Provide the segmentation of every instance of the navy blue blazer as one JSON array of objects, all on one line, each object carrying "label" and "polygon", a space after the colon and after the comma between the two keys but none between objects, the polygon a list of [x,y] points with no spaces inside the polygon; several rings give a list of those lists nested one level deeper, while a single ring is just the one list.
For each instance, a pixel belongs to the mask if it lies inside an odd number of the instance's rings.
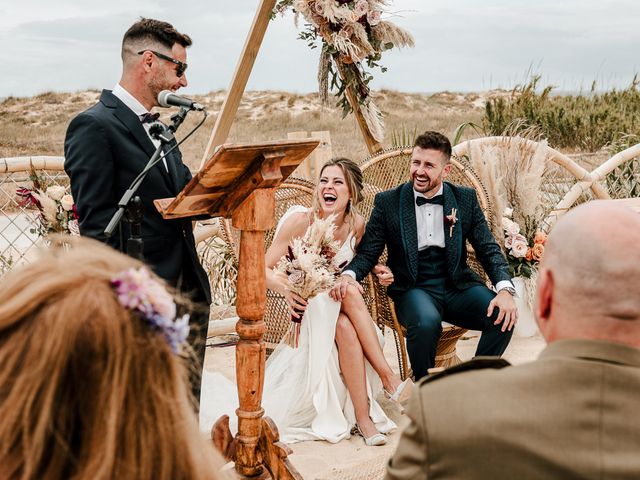
[{"label": "navy blue blazer", "polygon": [[[387,264],[394,273],[394,283],[387,289],[390,295],[415,287],[418,273],[418,245],[417,224],[414,204],[415,200],[412,183],[408,182],[393,189],[377,194],[374,201],[374,206],[363,237],[353,261],[344,269],[353,271],[359,281],[375,266],[386,245],[388,254]],[[475,191],[471,188],[443,182],[444,207],[444,216],[450,215],[454,207],[457,211],[457,219],[450,236],[449,226],[445,226],[445,246],[447,262],[447,276],[457,288],[465,289],[475,284],[485,284],[482,280],[467,264],[466,240],[470,242],[475,251],[477,258],[494,285],[503,280],[510,280],[508,265],[499,246],[495,240],[480,206]]]},{"label": "navy blue blazer", "polygon": [[[130,234],[129,225],[123,222],[121,236],[117,232],[108,240],[102,232],[117,209],[117,203],[132,181],[145,166],[155,150],[155,146],[147,134],[138,116],[108,90],[103,90],[99,102],[73,119],[68,128],[65,140],[65,160],[64,167],[71,181],[71,189],[80,217],[79,224],[81,234],[100,240],[123,252]],[[191,173],[183,163],[180,151],[176,148],[166,158],[168,172],[162,161],[153,167],[138,190],[144,206],[144,217],[141,225],[145,260],[159,276],[175,286],[184,270],[188,268],[194,273],[204,298],[210,302],[210,290],[207,276],[200,263],[196,250],[191,221],[187,219],[164,220],[152,203],[154,199],[173,197],[191,180]]]}]

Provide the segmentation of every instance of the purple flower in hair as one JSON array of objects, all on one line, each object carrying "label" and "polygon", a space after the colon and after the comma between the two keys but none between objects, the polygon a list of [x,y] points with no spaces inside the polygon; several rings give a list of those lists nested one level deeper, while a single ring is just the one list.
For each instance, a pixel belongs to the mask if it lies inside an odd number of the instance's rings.
[{"label": "purple flower in hair", "polygon": [[161,283],[154,279],[145,267],[128,269],[117,274],[111,281],[119,303],[125,308],[138,313],[151,327],[162,333],[174,352],[178,352],[182,344],[186,341],[189,331],[189,315],[185,315],[178,319],[176,317],[176,306],[174,300]]}]

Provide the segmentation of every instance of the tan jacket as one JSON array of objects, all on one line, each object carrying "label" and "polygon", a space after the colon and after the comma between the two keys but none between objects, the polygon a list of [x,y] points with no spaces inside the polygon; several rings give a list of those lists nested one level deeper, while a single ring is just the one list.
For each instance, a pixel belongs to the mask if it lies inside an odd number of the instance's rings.
[{"label": "tan jacket", "polygon": [[429,382],[421,382],[411,398],[408,413],[412,421],[403,433],[396,452],[389,462],[386,479],[463,479],[467,480],[534,479],[640,479],[640,349],[600,341],[564,340],[549,345],[535,362],[498,370],[487,370],[463,372]]}]

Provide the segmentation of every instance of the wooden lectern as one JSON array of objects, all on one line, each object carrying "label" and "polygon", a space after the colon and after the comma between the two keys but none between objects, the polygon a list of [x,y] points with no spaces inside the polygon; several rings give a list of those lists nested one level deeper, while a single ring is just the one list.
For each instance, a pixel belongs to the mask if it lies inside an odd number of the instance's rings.
[{"label": "wooden lectern", "polygon": [[275,225],[275,199],[274,190],[320,143],[314,139],[305,139],[253,144],[222,145],[176,198],[155,200],[156,209],[167,219],[189,217],[212,217],[221,216],[232,219],[233,226],[241,231],[236,307],[239,318],[236,328],[240,338],[236,351],[236,367],[239,407],[236,411],[238,418],[238,434],[234,439],[229,430],[228,416],[221,417],[212,428],[212,441],[228,460],[234,460],[236,470],[241,476],[280,479],[301,479],[300,475],[286,457],[292,451],[280,441],[276,426],[269,418],[263,418],[264,410],[261,406],[266,352],[262,337],[265,329],[263,318],[266,301],[264,233]]}]

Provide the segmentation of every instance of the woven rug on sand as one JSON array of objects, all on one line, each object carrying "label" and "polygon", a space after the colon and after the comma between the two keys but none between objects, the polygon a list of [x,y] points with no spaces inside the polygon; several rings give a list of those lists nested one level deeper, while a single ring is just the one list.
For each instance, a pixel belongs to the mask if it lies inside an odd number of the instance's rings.
[{"label": "woven rug on sand", "polygon": [[319,480],[378,480],[383,478],[385,474],[387,461],[386,457],[373,459],[353,466],[333,470],[330,472],[316,478]]}]

